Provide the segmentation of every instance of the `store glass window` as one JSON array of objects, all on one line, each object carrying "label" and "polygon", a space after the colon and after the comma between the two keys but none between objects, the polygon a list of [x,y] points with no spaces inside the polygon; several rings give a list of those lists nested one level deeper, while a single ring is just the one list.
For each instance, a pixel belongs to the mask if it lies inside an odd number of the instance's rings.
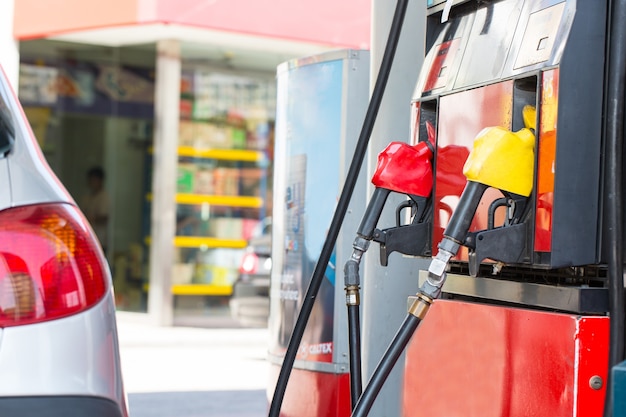
[{"label": "store glass window", "polygon": [[18,94],[37,139],[50,166],[87,216],[98,236],[111,267],[117,307],[124,310],[145,311],[147,307],[146,285],[149,279],[148,263],[150,227],[149,195],[151,190],[151,154],[154,105],[155,45],[120,48],[46,40],[20,41],[20,74]]},{"label": "store glass window", "polygon": [[198,65],[184,67],[181,75],[180,116],[178,143],[178,171],[177,176],[175,258],[172,279],[176,313],[183,314],[197,308],[204,309],[208,306],[225,303],[237,278],[247,240],[258,230],[261,221],[271,214],[273,140],[275,105],[275,81],[272,73],[244,73]]}]

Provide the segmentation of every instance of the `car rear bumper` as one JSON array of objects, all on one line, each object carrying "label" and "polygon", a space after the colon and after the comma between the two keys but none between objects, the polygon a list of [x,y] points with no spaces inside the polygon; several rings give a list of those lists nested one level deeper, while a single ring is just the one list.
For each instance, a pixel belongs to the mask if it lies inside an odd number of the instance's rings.
[{"label": "car rear bumper", "polygon": [[[123,386],[113,297],[110,290],[101,301],[89,310],[65,318],[34,324],[4,328],[1,334],[0,349],[0,401],[30,398],[91,398],[108,400],[115,404],[123,417],[127,415],[126,397]],[[0,416],[13,415],[4,413],[0,411]],[[40,415],[57,415],[46,412]]]},{"label": "car rear bumper", "polygon": [[118,404],[108,399],[96,397],[80,396],[56,396],[52,397],[44,396],[39,397],[8,397],[0,398],[0,416],[40,417],[44,416],[49,417],[123,417]]}]

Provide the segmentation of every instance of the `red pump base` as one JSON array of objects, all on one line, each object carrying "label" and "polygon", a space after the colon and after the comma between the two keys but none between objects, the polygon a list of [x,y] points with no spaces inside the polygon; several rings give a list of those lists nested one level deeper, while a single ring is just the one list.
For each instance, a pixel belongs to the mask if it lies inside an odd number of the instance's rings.
[{"label": "red pump base", "polygon": [[432,417],[461,416],[466,417],[602,417],[603,411],[608,363],[609,317],[574,315],[454,301],[439,300],[434,303],[407,349],[403,405],[403,417],[427,416]]},{"label": "red pump base", "polygon": [[[293,368],[280,413],[280,417],[349,417],[351,413],[350,400],[349,373],[339,374]],[[280,369],[278,365],[272,365],[270,369],[270,380],[267,387],[275,387]],[[271,401],[273,393],[268,391],[268,401]]]}]

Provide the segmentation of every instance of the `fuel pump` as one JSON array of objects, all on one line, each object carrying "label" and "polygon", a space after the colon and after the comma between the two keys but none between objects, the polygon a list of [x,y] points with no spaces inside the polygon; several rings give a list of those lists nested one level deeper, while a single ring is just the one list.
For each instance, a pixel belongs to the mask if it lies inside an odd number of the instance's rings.
[{"label": "fuel pump", "polygon": [[[607,394],[608,368],[623,356],[623,291],[620,238],[615,239],[615,230],[622,230],[614,178],[621,178],[621,146],[616,147],[615,123],[623,129],[624,36],[616,34],[619,18],[624,16],[624,2],[509,0],[479,2],[433,0],[428,3],[427,56],[414,96],[414,108],[430,112],[437,121],[433,223],[433,240],[437,254],[420,278],[420,292],[409,300],[409,312],[359,400],[352,416],[365,416],[395,362],[406,347],[403,410],[405,416],[523,416],[610,415],[610,399]],[[445,152],[451,146],[467,146],[471,138],[474,147],[462,170],[467,183],[461,194],[445,191],[444,179],[459,175],[446,165]],[[524,150],[511,153],[492,144],[518,142]],[[490,168],[502,164],[490,174],[480,170],[482,160]],[[518,136],[513,140],[494,141],[509,135]],[[525,174],[509,176],[509,168]],[[485,132],[483,126],[501,126]]]},{"label": "fuel pump", "polygon": [[[353,417],[367,415],[383,383],[414,332],[424,318],[434,300],[439,297],[445,280],[448,262],[456,255],[461,245],[474,246],[472,240],[468,238],[469,228],[485,190],[490,187],[497,188],[505,195],[508,215],[507,224],[518,224],[525,207],[525,200],[531,195],[533,179],[535,136],[530,129],[524,128],[514,133],[500,127],[490,127],[481,131],[475,139],[473,148],[462,170],[468,181],[459,202],[444,232],[444,238],[438,246],[439,250],[429,266],[427,279],[421,287],[409,309],[409,313],[381,361],[365,391],[355,407]],[[524,108],[525,118],[530,126],[534,126],[534,108],[528,106]]]},{"label": "fuel pump", "polygon": [[[403,416],[525,417],[606,416],[611,415],[609,368],[624,358],[624,322],[622,160],[626,42],[623,21],[626,15],[626,0],[609,0],[427,0],[426,56],[411,106],[420,119],[435,122],[434,139],[420,132],[415,136],[424,153],[432,142],[433,189],[422,195],[379,182],[357,234],[351,261],[345,266],[348,308],[358,311],[359,262],[372,240],[381,244],[381,261],[385,264],[391,249],[412,255],[427,255],[422,243],[429,242],[434,256],[427,271],[420,273],[420,291],[409,299],[408,314],[353,409],[353,416],[365,417],[401,353],[405,350]],[[414,214],[411,223],[382,231],[375,229],[382,209],[391,191],[409,195],[406,206]],[[269,416],[277,416],[286,381],[279,379]],[[351,332],[355,358],[360,358],[358,320],[354,321]],[[355,370],[352,392],[353,403],[360,392],[360,370]],[[417,238],[424,228],[430,228],[425,239]],[[462,170],[457,162],[469,153]],[[401,239],[389,238],[400,231]]]}]

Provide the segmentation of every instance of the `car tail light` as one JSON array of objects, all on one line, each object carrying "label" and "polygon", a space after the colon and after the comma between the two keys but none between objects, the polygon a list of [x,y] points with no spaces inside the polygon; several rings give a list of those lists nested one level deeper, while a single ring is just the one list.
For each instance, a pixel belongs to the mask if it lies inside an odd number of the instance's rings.
[{"label": "car tail light", "polygon": [[243,257],[240,268],[240,272],[250,274],[256,273],[258,266],[258,256],[252,252],[247,252]]},{"label": "car tail light", "polygon": [[83,216],[75,207],[65,204],[47,204],[13,208],[0,212],[0,327],[12,326],[40,322],[75,314],[96,304],[104,295],[108,288],[108,275],[105,269],[105,260],[94,237]]}]

